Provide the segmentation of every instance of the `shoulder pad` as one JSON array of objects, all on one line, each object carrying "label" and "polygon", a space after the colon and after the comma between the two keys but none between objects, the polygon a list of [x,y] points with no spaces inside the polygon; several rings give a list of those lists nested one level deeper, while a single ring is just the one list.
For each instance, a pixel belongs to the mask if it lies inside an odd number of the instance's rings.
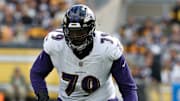
[{"label": "shoulder pad", "polygon": [[44,39],[43,49],[44,49],[46,53],[51,54],[53,52],[62,50],[62,49],[64,45],[64,35],[62,30],[60,29],[55,30],[53,31],[48,33],[48,34]]},{"label": "shoulder pad", "polygon": [[103,46],[105,50],[105,55],[112,60],[117,60],[119,57],[120,59],[120,57],[123,53],[123,47],[119,40],[116,38],[112,36],[108,33],[103,32],[99,31],[95,31],[95,35],[100,43],[102,46],[103,44]]},{"label": "shoulder pad", "polygon": [[109,35],[108,37],[107,35],[107,40],[109,41],[109,45],[108,43],[106,47],[107,47],[107,53],[109,54],[107,54],[110,59],[113,60],[117,60],[119,57],[120,59],[120,57],[123,53],[123,47],[119,40],[116,38]]}]

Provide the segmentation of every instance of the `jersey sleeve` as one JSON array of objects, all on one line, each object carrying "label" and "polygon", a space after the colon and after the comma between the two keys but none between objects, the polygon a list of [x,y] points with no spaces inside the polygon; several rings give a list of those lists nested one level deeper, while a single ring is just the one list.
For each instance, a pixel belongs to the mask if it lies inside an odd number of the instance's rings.
[{"label": "jersey sleeve", "polygon": [[108,57],[112,60],[116,60],[121,57],[121,56],[123,53],[123,47],[119,40],[113,37],[111,37],[112,42],[113,43],[108,45],[108,50],[107,48],[108,52]]},{"label": "jersey sleeve", "polygon": [[48,35],[44,38],[43,49],[44,51],[50,55],[51,54],[54,52],[56,52],[62,50],[63,44],[64,40],[63,42],[64,36],[62,32],[53,31],[53,32],[48,33]]},{"label": "jersey sleeve", "polygon": [[120,58],[114,61],[113,62],[111,69],[112,76],[113,76],[116,81],[116,82],[118,85],[118,86],[123,98],[123,101],[138,101],[137,91],[137,87],[132,75],[127,63],[125,57],[122,55]]},{"label": "jersey sleeve", "polygon": [[47,94],[48,94],[47,88],[45,80],[44,80],[47,75],[53,70],[53,66],[54,67],[49,55],[46,52],[42,51],[37,58],[33,64],[31,69],[30,72],[30,80],[33,88],[36,95],[38,95],[38,93],[43,92]]}]

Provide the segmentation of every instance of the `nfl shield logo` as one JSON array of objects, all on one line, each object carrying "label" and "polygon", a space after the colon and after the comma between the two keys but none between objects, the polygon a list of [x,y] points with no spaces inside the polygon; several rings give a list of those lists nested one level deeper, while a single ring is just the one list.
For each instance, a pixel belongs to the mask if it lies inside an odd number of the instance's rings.
[{"label": "nfl shield logo", "polygon": [[79,63],[80,68],[81,67],[83,66],[83,62],[81,60]]}]

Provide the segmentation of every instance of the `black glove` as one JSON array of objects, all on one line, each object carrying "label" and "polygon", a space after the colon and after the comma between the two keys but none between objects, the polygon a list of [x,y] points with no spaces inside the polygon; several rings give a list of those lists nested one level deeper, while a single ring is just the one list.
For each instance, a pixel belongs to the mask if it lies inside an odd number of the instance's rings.
[{"label": "black glove", "polygon": [[49,101],[49,97],[47,93],[41,92],[40,91],[37,95],[38,97],[38,101]]}]

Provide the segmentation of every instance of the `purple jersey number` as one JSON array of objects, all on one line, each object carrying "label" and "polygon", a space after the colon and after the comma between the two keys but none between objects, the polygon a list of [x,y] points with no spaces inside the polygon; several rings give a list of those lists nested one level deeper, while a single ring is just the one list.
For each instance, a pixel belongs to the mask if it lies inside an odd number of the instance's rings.
[{"label": "purple jersey number", "polygon": [[[81,83],[81,85],[84,91],[88,92],[86,93],[91,93],[98,89],[100,87],[100,83],[98,79],[93,76],[87,76],[84,78],[83,79]],[[63,71],[62,76],[63,80],[70,82],[69,83],[65,91],[68,96],[70,96],[74,90],[78,79],[78,75],[65,73]]]},{"label": "purple jersey number", "polygon": [[87,91],[85,92],[91,93],[98,89],[100,87],[100,83],[98,79],[93,76],[86,76],[82,81],[82,86],[83,90]]},{"label": "purple jersey number", "polygon": [[105,36],[110,36],[107,34],[101,34],[102,38],[101,36],[101,43],[104,43],[106,41],[111,43],[112,45],[113,43],[113,41]]},{"label": "purple jersey number", "polygon": [[62,76],[63,80],[70,82],[69,83],[65,91],[68,96],[74,91],[75,87],[78,77],[78,75],[74,75],[65,73],[63,72]]},{"label": "purple jersey number", "polygon": [[65,37],[63,35],[59,34],[58,34],[55,36],[50,37],[55,40],[61,40]]}]

